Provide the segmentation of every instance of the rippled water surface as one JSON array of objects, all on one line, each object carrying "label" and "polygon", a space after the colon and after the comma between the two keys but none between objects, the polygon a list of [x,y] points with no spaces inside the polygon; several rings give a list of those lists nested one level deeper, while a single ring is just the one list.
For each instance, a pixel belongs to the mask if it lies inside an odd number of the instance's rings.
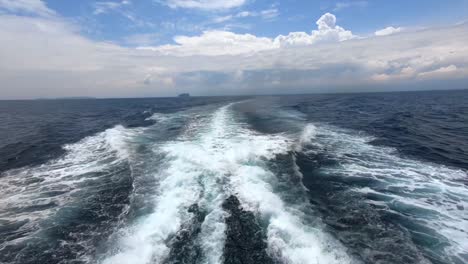
[{"label": "rippled water surface", "polygon": [[241,98],[234,97],[100,100],[0,101],[0,121],[3,125],[0,131],[0,263],[363,263],[468,263],[468,91],[448,92],[432,92],[332,95],[284,96]]}]

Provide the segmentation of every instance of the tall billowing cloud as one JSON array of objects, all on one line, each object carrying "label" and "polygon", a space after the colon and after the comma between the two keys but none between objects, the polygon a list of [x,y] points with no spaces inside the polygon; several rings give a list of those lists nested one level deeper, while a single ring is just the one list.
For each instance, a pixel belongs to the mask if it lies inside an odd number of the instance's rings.
[{"label": "tall billowing cloud", "polygon": [[144,49],[162,53],[162,54],[179,56],[200,55],[216,56],[219,55],[232,55],[276,49],[287,46],[297,46],[312,45],[320,43],[328,43],[339,42],[355,38],[351,31],[346,30],[336,24],[336,17],[332,14],[326,13],[317,20],[317,30],[314,30],[309,34],[305,32],[292,32],[285,36],[281,35],[275,38],[259,37],[249,34],[238,34],[231,32],[217,30],[204,32],[199,36],[178,36],[174,38],[176,45],[165,45],[153,47],[140,47],[140,49]]},{"label": "tall billowing cloud", "polygon": [[293,32],[285,36],[280,35],[274,40],[280,46],[303,45],[309,45],[318,43],[323,42],[334,42],[343,41],[355,38],[351,31],[346,30],[341,27],[336,25],[336,18],[334,14],[326,13],[319,18],[316,23],[318,27],[318,30],[313,30],[311,34],[308,34],[304,32]]}]

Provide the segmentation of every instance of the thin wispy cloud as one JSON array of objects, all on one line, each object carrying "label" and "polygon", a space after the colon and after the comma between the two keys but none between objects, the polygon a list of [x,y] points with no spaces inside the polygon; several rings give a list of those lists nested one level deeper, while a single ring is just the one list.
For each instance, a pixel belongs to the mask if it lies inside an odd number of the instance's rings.
[{"label": "thin wispy cloud", "polygon": [[239,7],[246,4],[247,0],[161,0],[157,2],[163,3],[172,8],[200,9],[201,10],[224,10]]},{"label": "thin wispy cloud", "polygon": [[98,2],[94,4],[94,12],[92,12],[96,15],[103,14],[105,14],[109,12],[114,11],[123,7],[131,4],[131,2],[127,0],[123,0],[119,2],[108,1]]},{"label": "thin wispy cloud", "polygon": [[340,2],[336,3],[333,9],[333,11],[337,12],[348,8],[358,7],[362,8],[368,6],[368,1],[348,1],[346,2]]},{"label": "thin wispy cloud", "polygon": [[49,9],[44,2],[36,0],[0,0],[0,11],[5,11],[26,14],[44,16],[51,16],[56,14],[54,10]]},{"label": "thin wispy cloud", "polygon": [[124,43],[135,46],[145,46],[152,45],[156,44],[159,40],[159,34],[155,33],[144,33],[140,34],[134,34],[127,36],[123,39]]},{"label": "thin wispy cloud", "polygon": [[155,24],[137,15],[132,9],[132,2],[129,0],[121,0],[119,1],[103,1],[97,2],[92,5],[93,9],[93,14],[96,16],[107,15],[112,14],[116,14],[123,17],[132,22],[132,24],[127,26],[134,27],[155,27]]},{"label": "thin wispy cloud", "polygon": [[280,13],[278,9],[276,8],[271,8],[269,9],[261,10],[257,12],[258,11],[242,11],[235,14],[231,14],[222,16],[218,16],[213,19],[212,22],[215,23],[221,23],[238,19],[251,18],[259,17],[265,20],[272,20],[276,18],[279,14]]},{"label": "thin wispy cloud", "polygon": [[390,26],[380,30],[377,30],[375,33],[376,36],[385,36],[394,34],[402,32],[404,29],[401,27],[394,27]]}]

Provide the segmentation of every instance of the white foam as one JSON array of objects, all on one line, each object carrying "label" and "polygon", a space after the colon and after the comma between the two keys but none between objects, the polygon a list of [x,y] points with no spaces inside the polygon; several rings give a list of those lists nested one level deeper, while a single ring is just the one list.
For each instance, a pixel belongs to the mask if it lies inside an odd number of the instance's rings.
[{"label": "white foam", "polygon": [[[15,169],[5,172],[0,183],[0,218],[12,221],[30,220],[22,228],[31,232],[38,232],[40,221],[47,218],[59,209],[74,200],[72,194],[80,190],[80,183],[94,180],[102,174],[88,174],[92,172],[104,171],[124,159],[126,150],[124,133],[127,133],[123,127],[119,126],[91,136],[87,137],[74,144],[65,145],[66,155],[38,166]],[[33,211],[26,210],[21,212],[22,208],[26,209],[33,206],[49,204],[53,206]],[[47,194],[51,192],[59,192],[53,196]],[[10,213],[16,211],[14,215]],[[23,235],[23,239],[28,237]]]},{"label": "white foam", "polygon": [[[165,166],[155,177],[162,180],[156,196],[156,206],[153,213],[130,228],[118,246],[120,252],[106,259],[103,263],[160,263],[168,256],[169,248],[164,242],[179,230],[190,215],[187,210],[191,204],[198,203],[201,209],[207,212],[198,241],[203,251],[203,263],[221,263],[225,237],[225,213],[220,206],[230,193],[238,195],[245,209],[257,212],[267,221],[269,252],[291,263],[314,263],[318,260],[322,263],[346,263],[351,262],[341,245],[320,230],[307,226],[302,220],[301,212],[291,210],[283,202],[279,196],[273,193],[274,184],[277,180],[276,176],[268,170],[264,161],[273,158],[278,154],[287,152],[292,148],[294,141],[282,135],[264,135],[252,132],[234,119],[229,105],[218,109],[212,116],[210,121],[203,119],[191,127],[190,137],[183,135],[176,141],[166,143],[157,149],[167,154]],[[192,134],[194,128],[198,133]]]},{"label": "white foam", "polygon": [[316,135],[316,127],[312,124],[307,124],[303,129],[300,134],[299,137],[299,142],[296,144],[295,149],[297,151],[302,151],[303,147],[308,145],[311,144],[314,139]]},{"label": "white foam", "polygon": [[164,241],[179,230],[184,220],[190,217],[187,209],[193,202],[198,200],[200,189],[195,177],[197,173],[185,169],[183,162],[175,161],[168,165],[168,167],[163,174],[158,176],[163,178],[160,185],[160,193],[156,200],[156,207],[153,213],[138,222],[125,233],[118,246],[121,251],[117,254],[106,259],[103,263],[148,263],[152,261],[158,263],[164,260],[170,250]]},{"label": "white foam", "polygon": [[320,139],[313,142],[316,148],[326,149],[331,154],[340,162],[340,166],[323,168],[324,171],[334,175],[341,175],[347,177],[355,177],[372,178],[379,182],[378,189],[367,186],[356,191],[364,193],[376,193],[389,197],[393,205],[397,204],[401,207],[414,208],[409,212],[413,220],[425,225],[446,238],[452,246],[445,250],[449,255],[468,254],[468,233],[468,221],[465,211],[468,205],[468,189],[463,183],[468,176],[467,172],[456,168],[449,168],[445,166],[401,157],[395,149],[367,144],[372,138],[361,135],[357,135],[350,131],[324,125],[316,125],[316,131]]},{"label": "white foam", "polygon": [[238,195],[245,209],[260,213],[268,222],[268,245],[270,253],[291,263],[314,263],[318,260],[323,263],[346,263],[351,262],[341,245],[329,237],[320,230],[313,229],[302,222],[301,212],[288,210],[279,196],[274,193],[273,189],[277,180],[276,176],[268,170],[264,160],[273,159],[277,154],[288,153],[294,141],[282,135],[264,135],[256,133],[229,119],[226,107],[217,121],[214,131],[221,140],[218,145],[218,149],[211,160],[216,160],[217,167],[229,173],[229,185],[232,192]]},{"label": "white foam", "polygon": [[169,121],[171,118],[171,116],[167,114],[159,113],[154,113],[149,117],[144,120],[153,120],[158,122],[162,122]]},{"label": "white foam", "polygon": [[[181,135],[180,139],[172,142],[168,142],[158,147],[157,151],[161,151],[166,154],[166,159],[160,170],[154,177],[161,182],[155,196],[155,207],[153,213],[145,217],[127,230],[120,240],[117,246],[120,252],[105,259],[102,263],[161,263],[167,258],[170,251],[167,241],[179,231],[185,222],[190,220],[192,216],[187,209],[193,204],[197,204],[208,213],[203,224],[200,239],[206,263],[220,263],[224,242],[224,214],[221,208],[221,203],[225,198],[222,190],[223,186],[219,182],[225,176],[211,160],[215,139],[209,140],[209,135],[185,141],[186,135]],[[187,130],[191,130],[200,125],[190,125]]]},{"label": "white foam", "polygon": [[[231,183],[235,192],[238,194],[244,208],[251,211],[259,213],[261,217],[268,222],[267,230],[268,248],[270,255],[287,263],[350,263],[354,261],[347,255],[346,250],[340,243],[329,236],[320,229],[313,227],[304,222],[303,213],[285,204],[279,196],[273,190],[275,183],[277,180],[276,175],[269,171],[263,163],[261,158],[272,158],[273,153],[285,153],[290,145],[284,143],[289,141],[276,137],[267,137],[249,134],[250,139],[244,143],[246,148],[253,142],[257,142],[255,150],[259,154],[267,154],[258,156],[254,163],[245,163],[239,166],[234,174],[231,178]],[[264,144],[257,144],[261,142]]]},{"label": "white foam", "polygon": [[[330,237],[321,230],[312,228],[303,222],[302,212],[290,210],[278,195],[274,193],[274,186],[277,181],[276,175],[269,171],[264,161],[273,158],[278,154],[287,153],[293,145],[294,141],[282,135],[262,135],[243,127],[229,117],[228,107],[221,110],[214,124],[213,133],[221,140],[216,144],[217,149],[212,151],[211,163],[217,164],[216,169],[226,171],[229,175],[229,185],[232,192],[238,195],[243,206],[247,210],[257,212],[268,222],[267,227],[268,249],[270,254],[289,263],[341,263],[350,263],[351,259],[347,255],[345,249],[336,241]],[[313,134],[313,127],[311,127],[309,135]]]},{"label": "white foam", "polygon": [[129,142],[142,130],[139,128],[131,129],[127,129],[120,125],[117,125],[115,128],[109,129],[104,132],[104,136],[107,144],[109,144],[112,150],[116,151],[121,159],[127,159],[132,156],[129,147]]}]

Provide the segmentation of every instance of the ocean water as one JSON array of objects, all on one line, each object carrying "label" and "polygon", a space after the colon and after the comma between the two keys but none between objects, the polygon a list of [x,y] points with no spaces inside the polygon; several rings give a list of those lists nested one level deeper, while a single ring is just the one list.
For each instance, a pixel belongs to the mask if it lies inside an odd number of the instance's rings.
[{"label": "ocean water", "polygon": [[209,97],[145,99],[18,101],[0,101],[0,263],[272,263],[468,263],[468,91],[245,97]]}]

